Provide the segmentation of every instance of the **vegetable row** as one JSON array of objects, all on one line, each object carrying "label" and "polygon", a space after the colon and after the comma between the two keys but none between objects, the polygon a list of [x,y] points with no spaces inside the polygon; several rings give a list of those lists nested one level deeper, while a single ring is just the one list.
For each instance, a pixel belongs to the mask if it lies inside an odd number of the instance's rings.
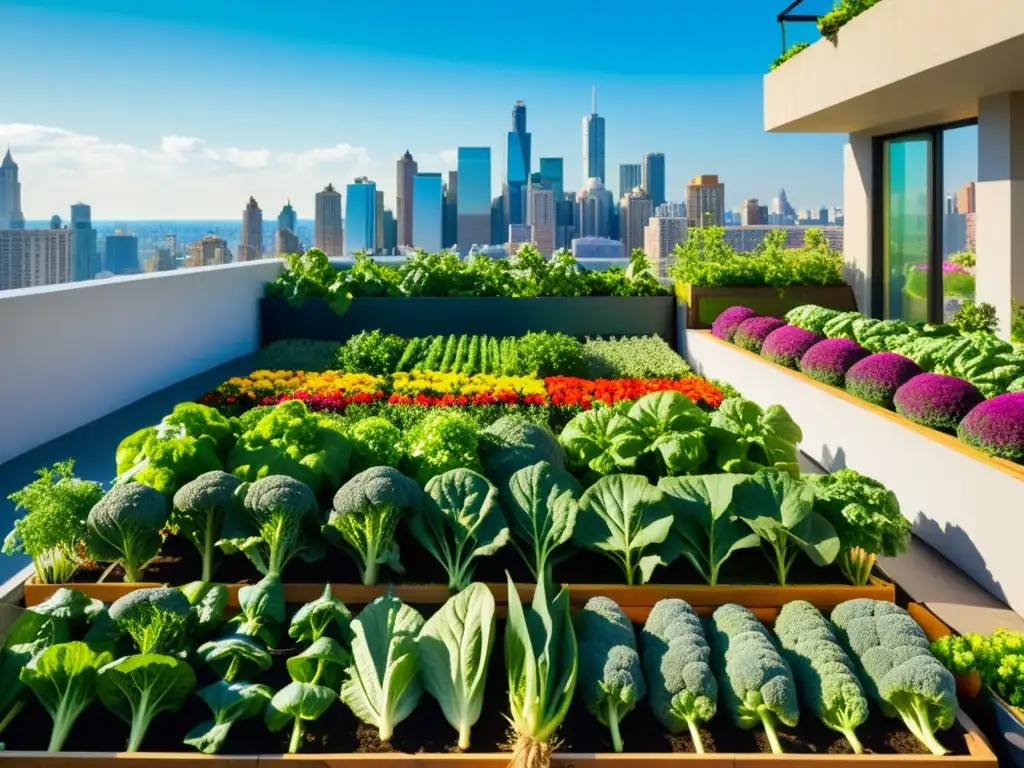
[{"label": "vegetable row", "polygon": [[931,652],[942,661],[950,671],[959,676],[977,672],[985,685],[1013,707],[1024,711],[1024,633],[1001,628],[987,636],[974,633],[961,636],[949,635],[932,642]]},{"label": "vegetable row", "polygon": [[957,435],[962,442],[993,456],[1024,463],[1024,349],[984,333],[962,333],[948,326],[914,327],[893,319],[884,321],[809,305],[794,309],[783,319],[758,316],[746,307],[731,307],[716,319],[712,331],[716,336],[831,386],[840,387],[866,402],[891,410],[922,426]]},{"label": "vegetable row", "polygon": [[[79,716],[97,701],[130,726],[126,751],[140,751],[154,722],[178,711],[193,693],[207,705],[213,717],[192,727],[183,743],[209,755],[222,751],[235,722],[261,717],[268,731],[289,733],[288,752],[300,751],[310,724],[340,702],[387,744],[428,693],[439,706],[461,751],[469,748],[483,708],[497,706],[499,691],[486,689],[498,628],[494,598],[487,586],[473,582],[428,617],[391,595],[381,596],[354,615],[327,587],[321,598],[257,627],[246,613],[226,619],[224,587],[151,588],[131,592],[108,607],[68,588],[57,591],[49,601],[24,612],[8,633],[0,658],[0,731],[14,721],[33,695],[53,719],[48,751],[61,751]],[[936,734],[953,726],[958,708],[954,676],[931,654],[923,631],[903,609],[891,603],[860,599],[838,605],[828,618],[806,601],[791,602],[780,610],[772,631],[739,604],[724,605],[704,620],[682,599],[656,602],[639,632],[615,601],[597,596],[571,617],[568,590],[539,582],[527,607],[510,581],[503,644],[513,765],[547,766],[559,729],[576,700],[606,729],[615,752],[625,750],[620,727],[625,718],[651,715],[668,734],[690,733],[694,752],[704,753],[703,729],[717,717],[739,729],[763,731],[775,753],[783,752],[777,730],[796,727],[808,716],[843,736],[855,754],[864,752],[857,731],[873,714],[898,719],[933,755],[948,753]],[[288,682],[271,674],[275,641],[292,644],[285,663]]]}]

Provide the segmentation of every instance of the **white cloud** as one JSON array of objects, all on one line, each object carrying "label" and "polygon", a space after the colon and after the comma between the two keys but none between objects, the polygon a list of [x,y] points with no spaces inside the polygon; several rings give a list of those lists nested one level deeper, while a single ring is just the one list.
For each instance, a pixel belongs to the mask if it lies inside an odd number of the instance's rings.
[{"label": "white cloud", "polygon": [[448,165],[453,166],[457,164],[457,149],[449,149],[443,150],[439,153],[441,159]]},{"label": "white cloud", "polygon": [[455,170],[457,166],[457,149],[447,149],[437,152],[430,152],[414,153],[413,155],[417,162],[419,170],[425,172],[445,172],[449,170]]},{"label": "white cloud", "polygon": [[[55,212],[65,215],[69,205],[79,200],[91,203],[96,219],[117,220],[168,218],[220,218],[237,216],[251,194],[259,200],[265,212],[275,212],[290,195],[302,216],[312,217],[313,195],[331,181],[340,186],[358,175],[374,176],[377,166],[365,148],[341,142],[333,146],[278,153],[266,148],[214,147],[199,137],[168,135],[154,141],[155,148],[113,142],[61,128],[26,124],[0,124],[0,149],[9,143],[15,160],[19,164],[23,209],[28,219],[45,220]],[[393,175],[384,174],[381,187],[390,190]]]}]

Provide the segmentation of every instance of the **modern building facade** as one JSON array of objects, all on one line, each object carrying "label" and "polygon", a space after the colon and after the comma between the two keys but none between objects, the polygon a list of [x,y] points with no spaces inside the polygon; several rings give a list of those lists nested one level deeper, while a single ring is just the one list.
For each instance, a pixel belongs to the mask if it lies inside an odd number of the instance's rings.
[{"label": "modern building facade", "polygon": [[154,250],[154,255],[146,261],[146,272],[151,273],[156,272],[171,271],[175,269],[177,265],[174,253],[169,246],[157,246]]},{"label": "modern building facade", "polygon": [[444,222],[443,181],[441,173],[420,173],[413,178],[412,193],[412,202],[414,214],[412,246],[429,253],[437,253],[443,249],[443,226]]},{"label": "modern building facade", "polygon": [[411,246],[413,242],[414,203],[413,198],[413,181],[418,171],[418,165],[409,151],[406,151],[396,164],[396,216],[398,224],[398,246]]},{"label": "modern building facade", "polygon": [[71,217],[70,228],[73,234],[73,254],[74,258],[73,273],[73,280],[78,281],[88,280],[95,277],[101,270],[99,254],[97,247],[97,234],[91,223],[91,207],[83,203],[78,203],[71,206]]},{"label": "modern building facade", "polygon": [[531,230],[531,239],[540,253],[545,257],[549,257],[554,253],[556,246],[556,211],[554,193],[550,186],[542,182],[536,185],[531,184],[528,191],[528,220]]},{"label": "modern building facade", "polygon": [[106,237],[104,243],[104,271],[115,275],[136,274],[142,270],[139,258],[139,244],[138,237],[118,228],[114,234]]},{"label": "modern building facade", "polygon": [[396,252],[398,245],[398,224],[394,212],[387,208],[383,208],[383,249],[385,254],[392,254]]},{"label": "modern building facade", "polygon": [[254,261],[262,258],[263,242],[263,219],[262,212],[253,196],[249,198],[242,217],[241,242],[239,248],[238,261]]},{"label": "modern building facade", "polygon": [[458,151],[457,218],[457,247],[461,255],[467,255],[471,246],[488,244],[491,237],[491,152],[489,147],[459,147]]},{"label": "modern building facade", "polygon": [[642,168],[641,164],[620,164],[619,169],[619,196],[624,195],[641,184],[642,180]]},{"label": "modern building facade", "polygon": [[457,247],[458,235],[458,171],[449,171],[447,183],[444,188],[444,216],[443,247],[448,249]]},{"label": "modern building facade", "polygon": [[344,231],[342,211],[342,195],[329,183],[324,190],[316,194],[315,201],[314,245],[330,257],[340,257],[344,255]]},{"label": "modern building facade", "polygon": [[13,159],[9,147],[0,164],[0,229],[24,229],[25,221],[21,208],[21,186],[19,178],[19,168]]},{"label": "modern building facade", "polygon": [[694,178],[686,187],[686,201],[688,228],[698,228],[706,226],[724,226],[725,202],[725,196],[724,183],[720,183],[718,175],[702,175]]},{"label": "modern building facade", "polygon": [[298,220],[297,213],[294,209],[289,199],[277,217],[277,228],[289,230],[294,233],[297,229]]},{"label": "modern building facade", "polygon": [[596,105],[596,87],[592,92],[592,113],[583,118],[583,161],[584,179],[598,178],[603,184],[606,180],[605,171],[605,119],[597,114]]},{"label": "modern building facade", "polygon": [[576,232],[579,237],[608,237],[611,232],[613,201],[611,192],[607,190],[602,182],[595,177],[587,180],[582,189],[577,193],[576,208]]},{"label": "modern building facade", "polygon": [[803,247],[808,229],[815,229],[821,232],[831,248],[842,253],[844,249],[844,231],[843,227],[828,226],[824,227],[813,227],[794,225],[786,226],[764,225],[754,225],[750,226],[724,226],[726,243],[738,252],[743,253],[751,252],[761,245],[767,235],[772,232],[780,230],[786,232],[785,248],[794,248]]},{"label": "modern building facade", "polygon": [[278,229],[275,238],[275,249],[278,256],[302,253],[303,251],[299,238],[291,229]]},{"label": "modern building facade", "polygon": [[188,248],[188,255],[185,263],[185,267],[200,267],[232,263],[233,258],[226,241],[222,238],[211,234],[191,244]]},{"label": "modern building facade", "polygon": [[643,156],[642,169],[642,181],[638,184],[645,189],[650,197],[654,206],[660,205],[666,201],[666,180],[665,157],[663,153],[648,153]]},{"label": "modern building facade", "polygon": [[360,177],[346,187],[347,198],[345,219],[346,231],[344,252],[347,257],[359,252],[374,253],[376,249],[376,238],[377,228],[376,215],[377,193],[376,184],[365,177]]},{"label": "modern building facade", "polygon": [[755,226],[768,224],[767,216],[768,210],[766,206],[761,206],[758,200],[755,198],[744,200],[741,210],[741,222],[742,226]]},{"label": "modern building facade", "polygon": [[644,250],[650,260],[655,274],[659,277],[667,277],[669,268],[673,262],[674,258],[673,254],[676,246],[685,243],[688,232],[686,219],[682,218],[652,217],[645,228],[644,233]]},{"label": "modern building facade", "polygon": [[584,236],[572,239],[571,246],[573,256],[579,260],[600,260],[607,261],[624,259],[625,255],[622,241],[601,237]]},{"label": "modern building facade", "polygon": [[655,207],[655,216],[663,218],[686,218],[686,207],[685,203],[669,202],[665,202]]},{"label": "modern building facade", "polygon": [[644,245],[644,230],[653,215],[653,207],[651,198],[643,188],[639,186],[621,197],[619,210],[620,222],[620,237],[627,255],[631,254],[633,249],[642,249]]},{"label": "modern building facade", "polygon": [[73,231],[65,229],[26,230],[22,229],[2,229],[0,233],[0,291],[72,282],[74,273],[73,266]]},{"label": "modern building facade", "polygon": [[530,225],[526,224],[513,224],[509,225],[508,236],[508,253],[510,256],[518,252],[521,247],[525,245],[532,245],[532,229]]},{"label": "modern building facade", "polygon": [[531,135],[527,130],[527,115],[525,102],[517,101],[512,109],[512,130],[507,133],[506,162],[506,178],[504,192],[505,201],[504,206],[505,218],[509,224],[522,224],[526,221],[525,200],[525,191],[530,178],[531,166]]},{"label": "modern building facade", "polygon": [[561,201],[564,197],[564,162],[562,157],[550,157],[548,158],[540,158],[539,165],[540,180],[544,183],[550,185],[556,201]]}]

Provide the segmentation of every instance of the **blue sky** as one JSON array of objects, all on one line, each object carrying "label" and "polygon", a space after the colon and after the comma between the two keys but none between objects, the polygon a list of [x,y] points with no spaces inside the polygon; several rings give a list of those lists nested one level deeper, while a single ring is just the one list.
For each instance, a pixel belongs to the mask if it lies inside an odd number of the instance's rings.
[{"label": "blue sky", "polygon": [[[730,208],[751,196],[766,202],[784,186],[794,206],[842,205],[842,148],[845,136],[765,135],[762,114],[762,77],[781,46],[776,16],[784,0],[731,0],[727,3],[626,4],[604,0],[519,0],[515,5],[454,0],[441,4],[400,0],[388,3],[312,0],[273,2],[226,0],[39,0],[0,4],[4,43],[0,48],[0,141],[9,141],[22,170],[23,209],[29,219],[45,219],[80,199],[93,204],[95,219],[236,217],[252,193],[269,216],[290,197],[303,218],[311,216],[313,195],[329,181],[338,185],[364,174],[376,179],[390,205],[395,191],[395,159],[409,148],[427,170],[448,170],[457,145],[492,146],[492,186],[499,189],[511,107],[518,98],[527,102],[535,168],[540,156],[564,156],[567,189],[576,189],[581,177],[581,118],[590,111],[591,84],[598,88],[598,110],[607,120],[607,173],[616,192],[620,162],[638,162],[646,151],[666,154],[668,198],[680,200],[689,177],[717,172],[725,183]],[[826,10],[830,0],[809,0],[809,10]],[[790,36],[814,38],[813,26]],[[971,178],[970,165],[950,173]]]}]

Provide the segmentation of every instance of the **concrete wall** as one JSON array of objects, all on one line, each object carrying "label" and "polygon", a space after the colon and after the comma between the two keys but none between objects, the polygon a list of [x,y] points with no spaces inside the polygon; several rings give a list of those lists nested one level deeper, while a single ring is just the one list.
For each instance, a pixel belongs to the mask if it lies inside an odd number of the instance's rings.
[{"label": "concrete wall", "polygon": [[279,259],[116,278],[69,285],[0,292],[0,464],[20,454],[116,410],[151,393],[255,350],[258,344],[258,303],[265,286],[282,269]]},{"label": "concrete wall", "polygon": [[804,433],[800,449],[830,472],[847,466],[884,483],[897,495],[904,515],[913,523],[915,532],[989,592],[1009,604],[1017,613],[1024,613],[1024,589],[1019,542],[1024,535],[1024,473],[1005,469],[962,449],[954,439],[920,430],[894,415],[879,412],[793,372],[789,372],[719,340],[704,332],[686,331],[686,357],[697,373],[730,382],[748,398],[765,407],[775,404],[783,405]]},{"label": "concrete wall", "polygon": [[844,278],[853,288],[859,311],[870,316],[873,309],[871,304],[872,250],[872,214],[873,140],[870,134],[856,133],[849,136],[849,142],[844,148],[844,245],[843,252],[845,260]]}]

